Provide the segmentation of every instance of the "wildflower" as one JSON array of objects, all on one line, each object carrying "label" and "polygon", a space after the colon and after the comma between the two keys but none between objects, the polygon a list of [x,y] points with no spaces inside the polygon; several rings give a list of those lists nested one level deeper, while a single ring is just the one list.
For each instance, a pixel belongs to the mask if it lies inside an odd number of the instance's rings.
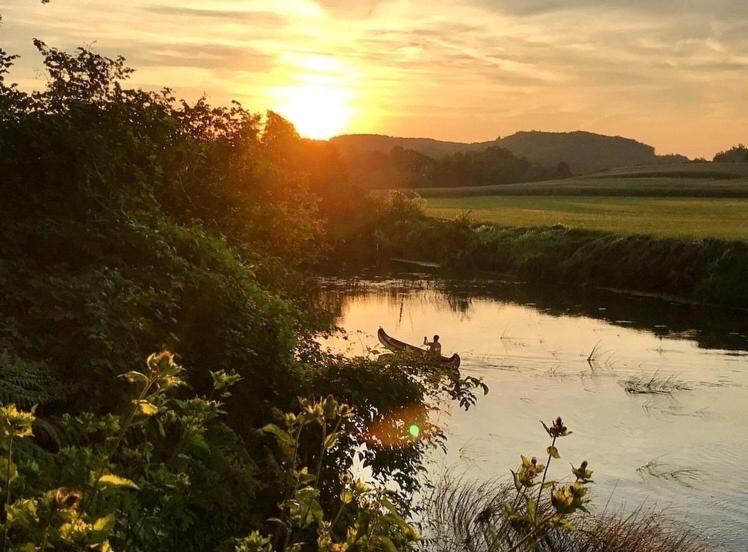
[{"label": "wildflower", "polygon": [[55,491],[54,500],[58,507],[64,509],[72,509],[76,508],[80,502],[81,496],[80,492],[76,491],[71,491],[61,488]]},{"label": "wildflower", "polygon": [[25,412],[18,410],[14,404],[10,404],[0,408],[0,431],[2,431],[2,436],[6,438],[13,438],[18,437],[22,438],[32,436],[32,425],[35,419],[33,412]]},{"label": "wildflower", "polygon": [[539,463],[535,457],[528,459],[525,455],[521,456],[522,464],[517,472],[513,473],[515,477],[515,486],[519,482],[519,486],[530,487],[535,486],[535,479],[538,475],[543,473],[545,466]]},{"label": "wildflower", "polygon": [[576,481],[575,483],[554,488],[551,494],[551,501],[553,506],[559,514],[569,514],[573,513],[577,510],[581,510],[586,512],[585,504],[590,500],[586,497],[588,490],[580,481]]},{"label": "wildflower", "polygon": [[586,483],[591,482],[591,477],[594,471],[587,469],[588,463],[585,459],[581,464],[579,468],[575,468],[572,464],[572,472],[579,482]]},{"label": "wildflower", "polygon": [[541,423],[548,434],[553,438],[564,437],[569,435],[572,433],[563,423],[561,417],[557,417],[554,421],[550,428],[543,422],[541,420]]}]

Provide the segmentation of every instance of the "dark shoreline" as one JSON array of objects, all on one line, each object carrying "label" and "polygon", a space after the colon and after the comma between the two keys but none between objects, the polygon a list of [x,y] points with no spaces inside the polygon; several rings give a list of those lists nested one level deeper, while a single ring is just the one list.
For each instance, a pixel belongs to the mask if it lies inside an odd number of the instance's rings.
[{"label": "dark shoreline", "polygon": [[424,216],[381,220],[373,233],[339,252],[366,264],[386,262],[394,258],[420,264],[433,264],[432,269],[444,274],[484,276],[488,274],[508,279],[581,288],[602,288],[617,292],[658,297],[668,301],[736,309],[748,309],[748,243],[713,239],[691,240],[575,230],[564,227],[508,228],[472,223],[468,218],[446,221]]}]

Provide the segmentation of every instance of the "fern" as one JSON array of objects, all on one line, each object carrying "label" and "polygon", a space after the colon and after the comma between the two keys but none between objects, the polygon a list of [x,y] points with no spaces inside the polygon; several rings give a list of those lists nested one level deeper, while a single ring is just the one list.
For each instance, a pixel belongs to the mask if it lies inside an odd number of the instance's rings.
[{"label": "fern", "polygon": [[40,404],[48,403],[59,398],[60,384],[49,372],[44,364],[35,362],[29,362],[5,350],[1,350],[0,355],[0,403],[4,404],[13,403],[25,408]]}]

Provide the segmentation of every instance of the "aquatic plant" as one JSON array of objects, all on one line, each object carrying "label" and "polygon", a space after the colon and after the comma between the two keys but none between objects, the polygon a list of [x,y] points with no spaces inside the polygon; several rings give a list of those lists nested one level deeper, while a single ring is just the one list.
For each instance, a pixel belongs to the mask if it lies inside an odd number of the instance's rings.
[{"label": "aquatic plant", "polygon": [[486,552],[503,552],[535,549],[557,532],[572,532],[577,529],[572,521],[578,513],[587,513],[588,495],[593,473],[586,461],[571,469],[572,481],[548,480],[549,468],[554,460],[561,459],[556,442],[572,433],[559,417],[549,426],[541,422],[550,440],[544,465],[535,457],[522,456],[520,466],[512,472],[512,486],[501,484],[487,484],[475,486],[453,485],[438,487],[427,508],[435,535],[429,541],[437,550],[457,550],[461,545],[463,550]]},{"label": "aquatic plant", "polygon": [[647,476],[659,479],[673,481],[677,482],[685,486],[690,487],[693,481],[697,481],[701,476],[701,472],[697,469],[678,467],[663,462],[658,459],[653,459],[636,469],[642,477]]},{"label": "aquatic plant", "polygon": [[551,426],[542,424],[551,440],[546,463],[524,456],[518,469],[512,472],[512,481],[471,482],[449,471],[436,484],[432,493],[426,500],[425,517],[425,538],[421,544],[424,551],[449,552],[515,552],[520,551],[563,552],[701,552],[707,549],[697,535],[670,522],[657,512],[638,509],[631,513],[590,513],[587,509],[589,484],[593,473],[586,461],[577,466],[571,466],[571,481],[546,481],[550,464],[560,456],[555,444],[559,438],[572,434],[558,417]]},{"label": "aquatic plant", "polygon": [[657,372],[651,376],[632,376],[620,382],[627,393],[634,394],[663,394],[668,395],[678,391],[684,391],[691,390],[691,386],[685,382],[679,380],[672,375],[666,377],[660,376]]}]

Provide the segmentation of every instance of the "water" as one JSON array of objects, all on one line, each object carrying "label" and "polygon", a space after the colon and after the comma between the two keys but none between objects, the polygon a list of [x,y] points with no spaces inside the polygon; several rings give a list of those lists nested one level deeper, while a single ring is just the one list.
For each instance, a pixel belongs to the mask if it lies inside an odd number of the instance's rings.
[{"label": "water", "polygon": [[[642,506],[665,510],[669,518],[699,529],[720,550],[748,550],[748,358],[748,316],[743,312],[708,309],[604,292],[534,290],[520,285],[495,282],[448,282],[412,277],[404,279],[332,280],[324,282],[323,302],[338,315],[338,324],[349,332],[347,340],[333,338],[328,345],[358,355],[377,345],[375,334],[379,325],[401,340],[420,345],[424,336],[440,333],[444,355],[461,354],[463,374],[482,377],[491,392],[467,413],[453,407],[443,409],[439,420],[447,430],[449,451],[434,458],[431,474],[451,468],[479,480],[503,477],[519,462],[519,454],[542,456],[547,445],[539,419],[548,422],[560,415],[574,434],[557,443],[562,456],[550,473],[560,478],[568,475],[569,464],[588,460],[594,472],[593,507],[629,511]],[[627,393],[623,387],[628,377],[665,377],[688,388],[663,395]]]}]

